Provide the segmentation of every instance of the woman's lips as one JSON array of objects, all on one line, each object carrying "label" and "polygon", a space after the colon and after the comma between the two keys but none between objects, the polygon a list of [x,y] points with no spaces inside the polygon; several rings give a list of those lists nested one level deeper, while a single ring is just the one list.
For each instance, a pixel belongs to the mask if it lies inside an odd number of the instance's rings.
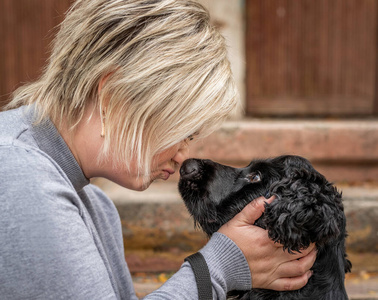
[{"label": "woman's lips", "polygon": [[163,172],[162,178],[163,180],[167,180],[170,176],[171,175],[175,173],[175,171],[171,169],[164,169]]}]

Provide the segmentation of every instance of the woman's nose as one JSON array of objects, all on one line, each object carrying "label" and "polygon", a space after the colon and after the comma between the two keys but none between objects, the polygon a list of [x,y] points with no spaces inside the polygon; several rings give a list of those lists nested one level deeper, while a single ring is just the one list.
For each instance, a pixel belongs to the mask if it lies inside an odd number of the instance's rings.
[{"label": "woman's nose", "polygon": [[176,154],[173,158],[172,160],[178,164],[180,166],[188,157],[189,159],[189,147],[187,143],[183,143],[183,144],[179,149]]}]

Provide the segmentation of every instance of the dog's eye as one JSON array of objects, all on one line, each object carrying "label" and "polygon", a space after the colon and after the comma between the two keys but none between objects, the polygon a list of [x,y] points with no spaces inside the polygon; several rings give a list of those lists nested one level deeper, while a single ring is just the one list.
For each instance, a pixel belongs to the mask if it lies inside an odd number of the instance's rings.
[{"label": "dog's eye", "polygon": [[262,177],[260,173],[259,172],[255,172],[250,174],[246,177],[248,178],[250,182],[254,183],[259,182],[261,181],[261,177]]}]

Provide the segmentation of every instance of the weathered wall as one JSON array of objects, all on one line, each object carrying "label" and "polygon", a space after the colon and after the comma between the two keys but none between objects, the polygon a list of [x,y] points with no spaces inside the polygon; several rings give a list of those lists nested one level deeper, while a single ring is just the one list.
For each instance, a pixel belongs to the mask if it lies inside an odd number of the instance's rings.
[{"label": "weathered wall", "polygon": [[235,113],[234,118],[239,118],[244,115],[245,101],[245,70],[246,66],[245,61],[245,46],[244,39],[245,35],[244,30],[244,1],[240,0],[199,0],[199,2],[205,6],[209,10],[211,18],[216,26],[220,29],[226,40],[229,50],[229,59],[231,63],[232,69],[239,91],[241,105]]}]

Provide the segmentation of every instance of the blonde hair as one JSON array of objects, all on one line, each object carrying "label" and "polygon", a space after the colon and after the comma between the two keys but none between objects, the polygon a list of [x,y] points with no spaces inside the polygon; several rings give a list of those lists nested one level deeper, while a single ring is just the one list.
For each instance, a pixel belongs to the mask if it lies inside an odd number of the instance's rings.
[{"label": "blonde hair", "polygon": [[[72,131],[82,119],[85,107],[88,101],[95,101],[95,108],[105,107],[105,135],[101,158],[106,159],[111,152],[117,158],[114,164],[130,167],[131,160],[135,159],[141,173],[149,174],[152,157],[184,139],[189,135],[198,132],[203,136],[217,128],[225,119],[236,105],[236,90],[229,63],[224,39],[218,31],[211,25],[209,15],[205,8],[193,1],[181,0],[77,0],[68,12],[54,41],[51,56],[43,74],[40,79],[17,90],[8,108],[26,104],[35,103],[40,113],[40,121],[48,116],[59,128],[63,119]],[[99,81],[109,74],[100,93],[98,93]]]}]

